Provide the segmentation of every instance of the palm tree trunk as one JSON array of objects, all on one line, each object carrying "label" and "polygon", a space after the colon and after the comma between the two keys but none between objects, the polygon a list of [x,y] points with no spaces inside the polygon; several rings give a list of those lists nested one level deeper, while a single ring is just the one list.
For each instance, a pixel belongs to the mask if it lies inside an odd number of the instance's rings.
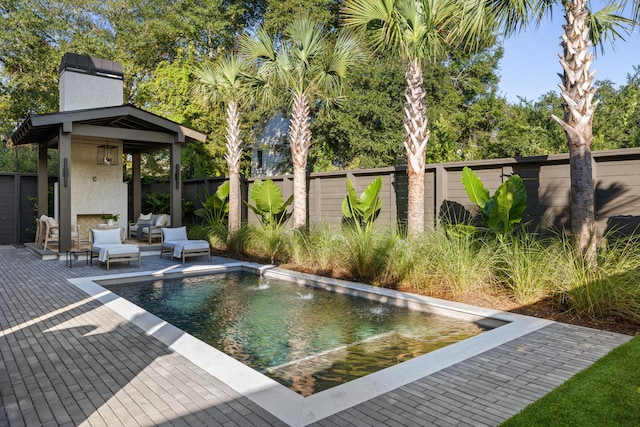
[{"label": "palm tree trunk", "polygon": [[240,167],[240,162],[242,151],[242,142],[240,134],[239,115],[236,101],[230,101],[227,106],[227,133],[226,137],[227,141],[226,147],[228,152],[225,155],[229,171],[229,204],[228,229],[230,234],[240,229],[241,215]]},{"label": "palm tree trunk", "polygon": [[416,236],[424,232],[424,187],[425,153],[426,147],[429,137],[429,133],[427,129],[427,122],[425,100],[425,91],[423,85],[422,67],[417,59],[412,59],[409,64],[406,75],[407,86],[405,92],[404,123],[405,131],[405,138],[404,145],[407,153],[408,193],[408,206],[407,231],[410,236]]},{"label": "palm tree trunk", "polygon": [[306,168],[309,150],[311,143],[311,134],[309,122],[310,111],[307,98],[302,93],[295,96],[293,103],[291,122],[289,134],[289,139],[293,165],[293,227],[296,229],[304,229],[307,225],[307,199],[306,176]]},{"label": "palm tree trunk", "polygon": [[564,121],[553,115],[552,118],[561,125],[567,135],[570,155],[571,207],[571,227],[576,246],[576,255],[583,260],[585,265],[592,269],[596,267],[596,238],[594,188],[591,151],[593,118],[598,101],[593,99],[596,91],[593,87],[594,74],[589,71],[594,57],[590,49],[588,18],[585,0],[578,0],[566,3],[565,17],[566,21],[562,44],[565,53],[560,60],[564,73],[560,86],[564,104]]}]

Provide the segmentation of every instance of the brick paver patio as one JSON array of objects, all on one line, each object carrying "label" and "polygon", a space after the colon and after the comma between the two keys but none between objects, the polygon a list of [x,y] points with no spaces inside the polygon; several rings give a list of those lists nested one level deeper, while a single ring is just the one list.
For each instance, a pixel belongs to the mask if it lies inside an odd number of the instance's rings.
[{"label": "brick paver patio", "polygon": [[[192,363],[70,284],[66,279],[107,274],[105,268],[76,261],[71,269],[59,261],[42,261],[25,248],[3,247],[0,254],[0,426],[76,426],[149,426],[153,425],[198,426],[285,426],[283,422]],[[497,425],[632,337],[557,323],[553,324],[317,422],[318,426],[358,426]],[[113,265],[109,274],[164,268],[177,263],[156,256],[143,256],[141,269],[123,264]],[[230,261],[213,257],[211,263],[222,263]]]}]

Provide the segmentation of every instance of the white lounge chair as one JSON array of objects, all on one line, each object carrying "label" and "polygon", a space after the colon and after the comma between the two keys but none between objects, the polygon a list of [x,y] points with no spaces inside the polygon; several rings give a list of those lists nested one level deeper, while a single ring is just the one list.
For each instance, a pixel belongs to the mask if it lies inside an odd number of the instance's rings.
[{"label": "white lounge chair", "polygon": [[171,259],[177,258],[181,258],[183,264],[187,257],[207,256],[210,261],[210,247],[209,242],[202,240],[188,240],[185,226],[173,228],[164,227],[160,230],[162,231],[161,239],[161,251],[160,256],[162,257],[165,252],[171,253]]},{"label": "white lounge chair", "polygon": [[140,251],[138,245],[126,244],[122,243],[121,227],[107,230],[91,229],[91,258],[97,257],[99,262],[104,262],[108,271],[112,262],[137,261],[140,268]]}]

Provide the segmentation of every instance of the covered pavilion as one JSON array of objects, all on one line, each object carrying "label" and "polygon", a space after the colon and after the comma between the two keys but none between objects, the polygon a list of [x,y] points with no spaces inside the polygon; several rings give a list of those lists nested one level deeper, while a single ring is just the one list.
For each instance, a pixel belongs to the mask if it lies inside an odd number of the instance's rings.
[{"label": "covered pavilion", "polygon": [[135,219],[141,212],[141,154],[169,150],[171,183],[170,188],[170,208],[171,226],[181,226],[181,148],[185,143],[205,141],[207,135],[129,104],[122,104],[122,69],[119,63],[86,56],[67,53],[60,66],[60,112],[30,115],[18,128],[10,138],[14,145],[37,144],[39,149],[38,164],[38,215],[54,215],[48,211],[48,149],[58,149],[59,181],[55,203],[58,208],[59,234],[59,253],[71,250],[71,226],[87,219],[93,221],[104,212],[118,214],[127,224],[128,200],[127,186],[123,181],[122,155],[132,155],[132,214]]}]

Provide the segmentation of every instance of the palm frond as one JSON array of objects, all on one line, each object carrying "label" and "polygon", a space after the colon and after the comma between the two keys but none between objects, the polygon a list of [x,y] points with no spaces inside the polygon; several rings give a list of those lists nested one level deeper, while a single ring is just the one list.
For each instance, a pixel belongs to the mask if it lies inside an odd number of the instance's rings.
[{"label": "palm frond", "polygon": [[625,36],[631,34],[633,27],[638,22],[633,19],[625,17],[619,14],[624,9],[624,5],[620,4],[611,3],[606,5],[601,9],[597,11],[589,11],[589,36],[591,41],[594,46],[599,47],[601,52],[604,53],[604,45],[607,41],[613,48],[617,39],[625,41]]},{"label": "palm frond", "polygon": [[249,58],[259,62],[266,61],[271,61],[275,60],[277,51],[273,37],[262,28],[259,28],[256,33],[255,37],[251,37],[246,35],[242,38],[241,45],[242,53]]},{"label": "palm frond", "polygon": [[541,22],[545,15],[551,14],[552,7],[558,0],[491,0],[486,3],[491,10],[494,17],[497,19],[504,34],[508,36],[515,34],[527,28],[531,24],[538,26]]},{"label": "palm frond", "polygon": [[398,19],[396,8],[397,3],[404,0],[352,0],[346,2],[341,11],[341,17],[345,28],[362,33],[367,33],[367,40],[372,50],[379,51],[386,49],[397,50],[404,50],[403,39],[403,30]]},{"label": "palm frond", "polygon": [[206,105],[210,105],[218,103],[225,104],[231,100],[239,102],[243,100],[245,93],[245,81],[250,72],[250,65],[243,57],[231,54],[214,63],[206,62],[202,64],[193,71],[197,79],[192,90],[193,95],[201,102]]}]

